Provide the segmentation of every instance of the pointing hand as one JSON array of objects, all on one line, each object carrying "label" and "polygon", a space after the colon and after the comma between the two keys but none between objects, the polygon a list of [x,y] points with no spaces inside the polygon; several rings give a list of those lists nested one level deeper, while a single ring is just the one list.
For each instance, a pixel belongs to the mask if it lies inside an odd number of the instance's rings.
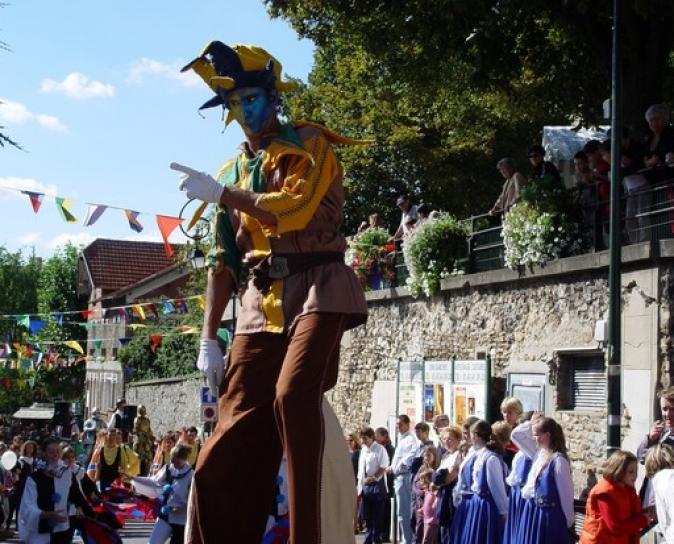
[{"label": "pointing hand", "polygon": [[225,188],[209,175],[203,172],[199,172],[189,167],[174,162],[170,164],[170,168],[182,174],[180,177],[179,189],[186,192],[186,196],[191,199],[197,199],[209,203],[218,203]]}]

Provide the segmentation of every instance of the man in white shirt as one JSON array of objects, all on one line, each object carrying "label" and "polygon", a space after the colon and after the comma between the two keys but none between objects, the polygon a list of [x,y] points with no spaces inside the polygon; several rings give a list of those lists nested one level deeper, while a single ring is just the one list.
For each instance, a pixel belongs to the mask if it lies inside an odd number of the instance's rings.
[{"label": "man in white shirt", "polygon": [[418,218],[417,206],[413,205],[408,195],[403,195],[397,198],[396,204],[402,212],[401,220],[400,224],[393,237],[395,241],[403,238],[403,237],[411,232]]},{"label": "man in white shirt", "polygon": [[388,454],[385,448],[375,441],[375,434],[372,428],[366,427],[359,433],[362,444],[359,460],[357,479],[357,490],[363,501],[363,515],[368,532],[365,542],[376,544],[381,542],[381,515],[384,505],[384,501],[388,500],[385,474],[389,465]]},{"label": "man in white shirt", "polygon": [[412,544],[411,513],[411,498],[412,484],[410,476],[410,467],[420,444],[410,430],[410,419],[406,414],[400,414],[397,425],[399,433],[398,441],[392,462],[388,470],[395,477],[394,486],[397,501],[399,530],[401,537],[400,544]]}]

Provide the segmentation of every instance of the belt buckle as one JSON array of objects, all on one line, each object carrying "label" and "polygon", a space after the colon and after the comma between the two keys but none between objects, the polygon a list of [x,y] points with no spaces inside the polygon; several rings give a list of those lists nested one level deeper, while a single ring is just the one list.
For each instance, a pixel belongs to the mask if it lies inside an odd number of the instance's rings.
[{"label": "belt buckle", "polygon": [[270,265],[268,275],[269,278],[276,279],[281,279],[286,277],[289,275],[289,271],[287,258],[284,257],[272,256],[270,260]]}]

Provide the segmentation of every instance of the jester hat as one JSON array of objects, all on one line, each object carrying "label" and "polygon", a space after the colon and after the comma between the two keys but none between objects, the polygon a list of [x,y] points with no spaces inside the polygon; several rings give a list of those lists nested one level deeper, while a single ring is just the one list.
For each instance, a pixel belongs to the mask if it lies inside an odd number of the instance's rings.
[{"label": "jester hat", "polygon": [[[261,47],[250,45],[234,45],[230,47],[219,41],[211,41],[203,49],[199,56],[181,69],[181,73],[191,69],[217,94],[201,106],[200,110],[225,104],[225,93],[238,88],[249,87],[262,87],[283,92],[295,89],[297,84],[290,82],[281,81],[282,66],[279,61]],[[231,113],[226,120],[227,125],[231,120]]]}]

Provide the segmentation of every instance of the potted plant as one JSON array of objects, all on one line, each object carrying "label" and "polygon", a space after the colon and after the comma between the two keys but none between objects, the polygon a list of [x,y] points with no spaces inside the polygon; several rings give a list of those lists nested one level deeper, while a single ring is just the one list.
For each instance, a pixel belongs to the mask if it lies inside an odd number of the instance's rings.
[{"label": "potted plant", "polygon": [[394,245],[389,242],[390,236],[387,230],[379,227],[367,229],[353,236],[349,243],[349,248],[346,255],[346,262],[353,269],[365,290],[374,290],[392,286],[394,273],[393,261]]}]

